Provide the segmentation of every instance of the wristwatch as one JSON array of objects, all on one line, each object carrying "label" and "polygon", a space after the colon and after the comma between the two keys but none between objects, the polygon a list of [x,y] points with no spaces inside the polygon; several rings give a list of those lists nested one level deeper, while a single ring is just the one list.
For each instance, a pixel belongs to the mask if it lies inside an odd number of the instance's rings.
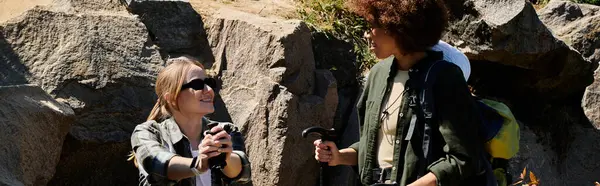
[{"label": "wristwatch", "polygon": [[197,163],[199,162],[197,157],[194,157],[190,165],[190,168],[193,173],[197,176],[201,175],[202,173],[195,167],[197,167]]}]

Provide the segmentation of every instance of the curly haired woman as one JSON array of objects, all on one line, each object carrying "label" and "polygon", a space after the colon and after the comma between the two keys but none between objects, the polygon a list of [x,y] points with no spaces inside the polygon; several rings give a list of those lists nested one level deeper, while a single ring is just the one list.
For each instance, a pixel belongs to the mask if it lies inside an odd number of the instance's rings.
[{"label": "curly haired woman", "polygon": [[[353,11],[367,20],[371,28],[366,37],[371,40],[371,49],[381,61],[372,68],[357,105],[360,128],[360,140],[348,148],[338,150],[334,142],[315,140],[315,159],[322,162],[328,162],[329,166],[344,165],[357,166],[361,182],[365,185],[381,184],[418,186],[451,185],[485,185],[489,183],[489,174],[484,174],[486,169],[482,139],[479,136],[478,126],[481,121],[476,104],[470,93],[462,70],[457,66],[444,60],[444,53],[432,49],[439,41],[447,25],[447,11],[441,0],[351,0],[349,3]],[[433,83],[432,93],[434,109],[433,116],[425,114],[418,108],[423,104],[418,102],[423,80],[430,67],[439,62],[445,62],[447,67],[437,72],[437,80]]]}]

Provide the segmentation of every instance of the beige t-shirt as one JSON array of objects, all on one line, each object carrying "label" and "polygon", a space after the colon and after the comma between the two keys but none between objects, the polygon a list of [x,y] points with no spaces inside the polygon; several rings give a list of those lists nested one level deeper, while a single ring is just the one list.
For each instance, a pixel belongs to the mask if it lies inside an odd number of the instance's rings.
[{"label": "beige t-shirt", "polygon": [[398,71],[394,79],[392,88],[389,94],[384,99],[380,113],[381,125],[378,135],[377,143],[378,145],[378,151],[377,155],[380,168],[392,167],[394,151],[394,146],[396,139],[396,131],[398,118],[401,104],[402,100],[402,93],[405,88],[405,84],[409,77],[408,71]]}]

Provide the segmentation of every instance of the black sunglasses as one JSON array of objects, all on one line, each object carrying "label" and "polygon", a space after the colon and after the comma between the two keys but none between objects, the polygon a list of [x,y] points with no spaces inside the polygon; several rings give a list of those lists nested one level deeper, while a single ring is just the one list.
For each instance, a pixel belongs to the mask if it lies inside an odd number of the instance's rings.
[{"label": "black sunglasses", "polygon": [[216,88],[216,80],[212,78],[205,78],[204,80],[200,79],[195,79],[183,85],[182,84],[181,90],[189,88],[191,88],[195,90],[203,90],[206,84],[212,88]]}]

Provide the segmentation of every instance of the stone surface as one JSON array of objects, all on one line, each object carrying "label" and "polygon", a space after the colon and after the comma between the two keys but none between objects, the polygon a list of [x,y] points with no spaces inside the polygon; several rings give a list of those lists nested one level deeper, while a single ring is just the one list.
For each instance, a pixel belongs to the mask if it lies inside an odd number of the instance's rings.
[{"label": "stone surface", "polygon": [[553,0],[539,12],[539,16],[541,21],[550,28],[555,35],[566,43],[574,48],[578,51],[591,62],[600,62],[600,6],[585,4],[579,4],[569,1]]},{"label": "stone surface", "polygon": [[[540,18],[554,33],[558,37],[579,51],[585,57],[589,60],[595,63],[600,62],[600,7],[586,4],[579,4],[568,1],[552,0],[545,8],[540,11]],[[587,88],[582,101],[582,105],[585,113],[593,125],[600,130],[600,74],[596,69],[595,77],[595,81]]]},{"label": "stone surface", "polygon": [[[480,96],[494,98],[508,104],[518,120],[522,120],[520,150],[517,156],[510,161],[511,171],[514,181],[525,167],[534,172],[541,181],[541,185],[589,185],[598,180],[596,176],[600,170],[597,165],[598,160],[592,154],[600,154],[597,144],[599,132],[591,128],[580,105],[586,87],[594,82],[594,71],[598,66],[597,61],[592,61],[593,47],[597,36],[593,31],[596,23],[570,23],[577,20],[590,20],[595,10],[577,5],[564,6],[551,2],[545,10],[541,10],[539,18],[531,4],[522,0],[457,0],[445,2],[449,5],[451,16],[451,25],[444,39],[462,50],[471,60],[472,74],[469,82]],[[595,37],[581,37],[585,33]],[[580,37],[578,41],[571,40]]]},{"label": "stone surface", "polygon": [[583,97],[582,104],[583,109],[585,114],[591,123],[596,129],[600,129],[600,68],[598,68],[595,73],[595,79],[594,83],[589,86],[586,90]]},{"label": "stone surface", "polygon": [[68,12],[75,13],[92,14],[107,15],[113,15],[111,16],[119,15],[127,17],[132,17],[128,13],[126,7],[122,4],[121,0],[53,0],[50,5],[53,10],[58,11]]},{"label": "stone surface", "polygon": [[2,128],[0,135],[0,185],[46,185],[55,173],[55,166],[58,164],[63,141],[69,130],[74,120],[74,113],[72,109],[67,106],[56,101],[39,87],[34,85],[16,85],[14,86],[0,86],[0,128]]},{"label": "stone surface", "polygon": [[524,125],[520,125],[520,149],[518,154],[510,161],[510,172],[513,178],[513,183],[517,181],[524,168],[532,172],[537,176],[541,176],[541,184],[548,185],[565,185],[560,183],[559,177],[556,164],[558,158],[552,151],[550,148],[539,143],[538,136],[532,131]]},{"label": "stone surface", "polygon": [[[575,50],[553,36],[546,26],[540,21],[532,5],[526,1],[522,0],[457,0],[455,1],[447,1],[451,14],[451,25],[444,39],[451,44],[456,46],[468,56],[473,66],[480,62],[491,62],[507,68],[516,69],[511,71],[503,71],[500,76],[485,77],[491,81],[505,82],[510,87],[501,87],[493,92],[516,95],[533,94],[555,99],[564,98],[577,93],[582,89],[588,86],[593,80],[593,72],[598,65],[586,60]],[[495,71],[492,67],[485,71]]]},{"label": "stone surface", "polygon": [[77,121],[71,132],[77,139],[99,141],[123,141],[128,139],[133,127],[143,119],[143,114],[147,113],[155,100],[153,85],[156,73],[163,63],[148,37],[147,31],[142,23],[132,16],[126,16],[122,11],[110,16],[109,12],[83,14],[55,11],[40,6],[28,11],[22,16],[0,25],[0,40],[2,57],[0,62],[12,68],[1,75],[9,78],[0,80],[0,84],[36,83],[57,99],[70,105],[77,113]]},{"label": "stone surface", "polygon": [[62,148],[59,164],[56,168],[55,175],[48,184],[50,186],[65,186],[94,185],[100,186],[109,185],[139,185],[138,180],[138,171],[131,161],[127,163],[127,156],[131,150],[130,142],[101,142],[82,141],[75,138],[71,134],[67,135]]},{"label": "stone surface", "polygon": [[311,126],[332,127],[338,99],[335,80],[328,70],[315,70],[310,32],[305,24],[299,21],[287,21],[264,18],[223,8],[213,17],[209,19],[207,33],[216,61],[213,68],[224,83],[220,92],[226,110],[217,110],[216,112],[228,113],[233,122],[241,127],[245,137],[247,150],[252,164],[252,185],[315,185],[318,175],[318,164],[314,159],[312,142],[315,138],[302,139],[301,131]]},{"label": "stone surface", "polygon": [[38,5],[46,5],[50,4],[54,0],[29,0],[25,1],[5,0],[0,0],[0,22],[3,22],[10,19],[18,16],[24,12]]},{"label": "stone surface", "polygon": [[125,4],[127,5],[130,12],[138,15],[140,19],[148,29],[151,38],[160,48],[161,54],[163,58],[174,57],[183,54],[191,55],[198,58],[205,66],[209,67],[214,62],[214,58],[208,44],[206,33],[204,29],[204,24],[200,15],[192,7],[188,0],[167,0],[163,1],[147,0],[124,0]]},{"label": "stone surface", "polygon": [[600,145],[596,142],[600,140],[600,132],[592,128],[577,126],[571,128],[573,140],[569,148],[563,150],[567,151],[565,159],[559,158],[549,146],[540,142],[540,137],[527,127],[521,124],[521,148],[517,156],[512,159],[510,165],[510,171],[513,177],[513,180],[517,180],[519,175],[524,168],[534,173],[540,180],[540,185],[591,185],[598,180],[597,174],[600,174],[600,159],[597,155],[600,151]]},{"label": "stone surface", "polygon": [[[0,85],[10,85],[28,83],[35,83],[60,102],[68,104],[75,112],[75,122],[69,132],[70,140],[64,141],[67,148],[63,149],[57,173],[51,183],[55,185],[82,185],[73,180],[82,180],[87,185],[108,185],[126,183],[135,183],[137,176],[132,164],[125,161],[129,149],[129,138],[134,127],[145,120],[156,99],[153,86],[157,72],[164,65],[159,53],[148,34],[146,27],[136,16],[128,13],[125,7],[120,5],[118,0],[58,0],[48,6],[39,6],[29,10],[23,14],[0,24],[0,66],[9,66],[0,70]],[[98,167],[92,171],[85,171],[91,167]],[[118,144],[110,148],[105,148],[111,144]],[[95,158],[91,155],[102,155]]]}]

